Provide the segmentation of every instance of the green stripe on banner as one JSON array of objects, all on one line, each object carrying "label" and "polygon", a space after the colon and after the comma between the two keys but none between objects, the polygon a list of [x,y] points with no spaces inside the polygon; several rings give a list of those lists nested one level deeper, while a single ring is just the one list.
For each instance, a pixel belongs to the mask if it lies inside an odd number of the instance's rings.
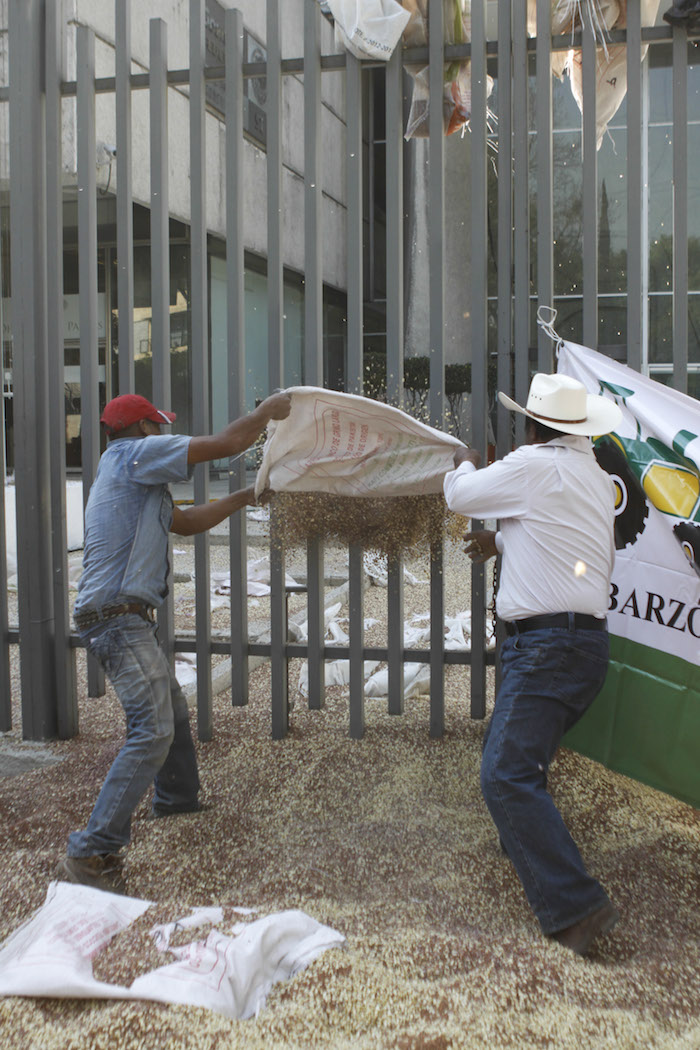
[{"label": "green stripe on banner", "polygon": [[581,720],[563,739],[563,744],[616,770],[700,808],[700,667],[679,658],[611,634],[611,662],[604,688]]}]

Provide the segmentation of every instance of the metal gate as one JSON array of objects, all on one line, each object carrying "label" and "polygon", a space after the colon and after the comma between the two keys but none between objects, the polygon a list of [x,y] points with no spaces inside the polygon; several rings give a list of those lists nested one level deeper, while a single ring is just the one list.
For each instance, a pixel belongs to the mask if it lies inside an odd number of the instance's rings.
[{"label": "metal gate", "polygon": [[[0,731],[11,729],[10,647],[20,646],[23,736],[30,738],[69,737],[78,731],[74,654],[78,639],[71,633],[67,580],[63,345],[62,102],[76,96],[83,488],[86,499],[99,459],[99,392],[95,110],[98,97],[113,94],[116,116],[117,316],[132,318],[134,309],[132,100],[141,91],[149,96],[150,222],[154,401],[170,407],[169,204],[168,111],[170,87],[181,86],[189,95],[192,405],[194,434],[211,431],[205,145],[207,86],[218,84],[225,127],[225,176],[229,417],[245,412],[244,250],[244,94],[249,78],[266,77],[266,136],[268,371],[270,389],[283,386],[284,77],[303,75],[304,381],[323,386],[322,190],[324,169],[322,84],[325,74],[343,72],[345,101],[344,119],[347,390],[363,392],[363,208],[364,79],[368,70],[383,81],[385,136],[387,401],[403,404],[406,292],[406,220],[404,114],[408,66],[428,66],[430,98],[442,99],[445,62],[470,60],[469,185],[470,334],[462,359],[471,361],[471,443],[486,455],[490,434],[500,456],[512,447],[511,420],[502,408],[489,413],[489,371],[522,402],[533,370],[553,370],[552,342],[534,323],[537,306],[577,302],[572,334],[589,347],[605,349],[606,294],[617,302],[621,345],[630,367],[655,371],[683,391],[698,378],[700,354],[693,326],[694,287],[689,287],[689,223],[698,112],[694,51],[684,29],[641,25],[639,4],[628,4],[626,27],[608,34],[609,45],[625,45],[627,58],[623,205],[624,288],[605,292],[599,270],[610,195],[601,193],[596,146],[597,44],[592,27],[552,38],[550,3],[536,3],[536,36],[528,36],[528,0],[471,0],[471,43],[443,45],[448,3],[431,0],[429,46],[395,52],[389,63],[373,63],[321,46],[323,17],[317,0],[290,5],[266,0],[265,61],[249,61],[243,50],[244,18],[238,10],[226,10],[221,64],[206,64],[206,0],[190,0],[189,69],[168,69],[168,27],[160,18],[150,21],[149,71],[131,72],[131,0],[115,0],[115,76],[95,77],[95,30],[78,24],[76,80],[62,79],[65,24],[59,0],[8,0],[9,85],[0,89],[0,106],[9,113],[10,237],[12,324],[12,386],[18,550],[18,622],[10,623],[6,601],[0,602]],[[390,712],[402,713],[404,663],[417,660],[431,665],[430,733],[440,737],[444,727],[444,667],[455,662],[471,664],[471,715],[483,718],[486,698],[486,587],[483,567],[472,568],[472,651],[445,653],[441,543],[431,548],[430,650],[409,652],[403,645],[403,570],[398,558],[389,565],[388,646],[370,650],[363,642],[362,550],[350,549],[350,644],[343,649],[324,642],[324,555],[318,542],[308,545],[308,645],[293,645],[287,638],[284,554],[272,543],[271,641],[254,645],[248,641],[245,520],[239,515],[230,522],[231,638],[212,640],[209,600],[209,538],[196,536],[196,641],[176,636],[171,602],[160,613],[161,635],[170,653],[196,649],[199,737],[213,736],[211,653],[231,655],[233,704],[248,702],[248,655],[270,656],[272,679],[272,733],[284,737],[288,725],[287,661],[307,657],[311,707],[323,705],[325,660],[350,659],[350,734],[359,738],[364,729],[364,659],[388,661]],[[650,112],[649,69],[657,47],[671,92],[665,160],[673,186],[668,272],[672,337],[664,351],[650,322],[649,214]],[[581,230],[580,283],[564,289],[558,279],[556,140],[552,55],[580,48],[583,98],[576,169],[580,191],[568,202]],[[445,418],[446,146],[441,105],[430,106],[427,147],[428,289],[431,425],[443,427]],[[125,324],[119,334],[118,392],[134,390],[133,325]],[[304,52],[283,58],[282,46],[294,5]],[[209,469],[201,464],[195,472],[195,502],[209,499]],[[243,465],[236,461],[229,470],[232,490],[245,484]],[[90,663],[90,693],[104,689],[99,671]],[[0,557],[0,593],[7,590],[7,561]],[[0,512],[0,549],[5,549],[4,514]]]}]

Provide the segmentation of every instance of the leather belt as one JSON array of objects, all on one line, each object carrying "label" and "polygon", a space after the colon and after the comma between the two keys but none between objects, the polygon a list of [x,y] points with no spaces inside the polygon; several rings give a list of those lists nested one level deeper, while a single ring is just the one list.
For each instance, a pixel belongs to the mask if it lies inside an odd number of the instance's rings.
[{"label": "leather belt", "polygon": [[555,614],[541,615],[505,622],[506,633],[510,636],[534,630],[557,628],[572,630],[591,630],[602,631],[607,629],[607,621],[588,614],[563,612]]},{"label": "leather belt", "polygon": [[130,614],[137,614],[150,623],[155,623],[155,611],[153,607],[141,602],[133,602],[108,606],[95,610],[89,610],[83,613],[74,614],[74,622],[77,628],[83,629],[119,616]]}]

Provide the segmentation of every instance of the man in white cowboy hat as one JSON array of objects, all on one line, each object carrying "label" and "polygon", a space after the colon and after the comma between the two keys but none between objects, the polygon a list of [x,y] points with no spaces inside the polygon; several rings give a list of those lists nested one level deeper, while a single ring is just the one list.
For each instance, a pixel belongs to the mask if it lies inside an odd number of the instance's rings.
[{"label": "man in white cowboy hat", "polygon": [[[588,394],[582,383],[567,376],[538,374],[533,377],[525,409],[500,392],[501,404],[527,417],[525,445],[481,471],[479,452],[465,448],[457,450],[454,470],[445,476],[444,491],[449,508],[468,517],[501,520],[496,542],[503,555],[496,610],[508,633],[500,652],[502,674],[494,711],[485,736],[481,773],[482,792],[498,830],[502,846],[514,866],[543,932],[577,953],[587,954],[596,938],[612,929],[619,916],[600,883],[590,875],[547,788],[547,770],[563,735],[581,718],[603,685],[608,663],[607,607],[614,554],[614,494],[612,480],[597,464],[589,436],[610,432],[619,422],[622,413],[612,400]],[[497,551],[490,533],[474,534],[466,550],[474,560],[482,561]]]}]

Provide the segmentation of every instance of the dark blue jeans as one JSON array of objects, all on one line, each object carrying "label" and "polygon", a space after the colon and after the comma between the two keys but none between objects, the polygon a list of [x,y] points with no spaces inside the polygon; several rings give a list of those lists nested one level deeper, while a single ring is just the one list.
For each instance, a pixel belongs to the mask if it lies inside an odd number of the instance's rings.
[{"label": "dark blue jeans", "polygon": [[83,632],[82,639],[86,647],[98,660],[112,683],[126,715],[126,741],[111,766],[85,830],[69,834],[68,856],[83,857],[116,852],[130,841],[131,815],[151,784],[155,780],[154,804],[181,809],[196,802],[200,784],[186,700],[156,637],[156,626],[148,623],[139,616],[131,614],[106,621]]},{"label": "dark blue jeans", "polygon": [[555,629],[533,631],[507,638],[501,649],[502,678],[493,713],[484,741],[481,774],[482,791],[505,850],[516,869],[529,902],[545,934],[551,934],[580,921],[609,900],[604,890],[587,872],[579,852],[547,788],[547,770],[563,735],[580,719],[602,687],[607,670],[609,654],[608,636],[605,631]]}]

